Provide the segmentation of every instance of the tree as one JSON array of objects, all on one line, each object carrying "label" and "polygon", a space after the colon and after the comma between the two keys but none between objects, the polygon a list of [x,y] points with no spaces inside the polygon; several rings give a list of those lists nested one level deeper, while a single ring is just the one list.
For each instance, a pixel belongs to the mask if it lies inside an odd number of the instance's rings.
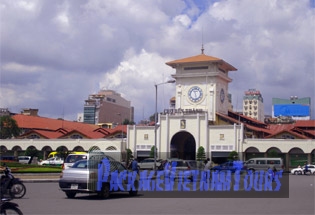
[{"label": "tree", "polygon": [[[152,158],[154,158],[154,154],[155,146],[153,146],[151,147],[150,156]],[[157,151],[159,150],[156,149],[156,155],[158,152]]]},{"label": "tree", "polygon": [[34,157],[38,157],[40,153],[39,152],[35,147],[28,147],[25,152],[25,156],[29,156],[31,157],[28,163],[29,164],[31,164],[33,160]]},{"label": "tree", "polygon": [[126,151],[127,156],[126,161],[126,165],[128,168],[130,160],[133,159],[134,155],[133,157],[133,153],[131,149],[127,148]]},{"label": "tree", "polygon": [[66,158],[70,152],[63,146],[59,146],[56,150],[57,153],[64,161]]},{"label": "tree", "polygon": [[235,151],[233,151],[229,153],[228,160],[229,160],[233,161],[238,160],[238,153]]},{"label": "tree", "polygon": [[275,150],[273,149],[269,151],[267,156],[271,158],[274,158],[279,157],[278,152]]},{"label": "tree", "polygon": [[12,137],[16,137],[20,135],[20,129],[18,126],[16,121],[10,116],[2,116],[0,119],[0,139],[11,139]]},{"label": "tree", "polygon": [[130,119],[125,119],[123,122],[123,125],[133,125],[136,123],[133,121],[128,120]]},{"label": "tree", "polygon": [[198,161],[204,161],[206,158],[205,151],[204,147],[200,146],[197,151],[197,156],[196,154],[197,160]]}]

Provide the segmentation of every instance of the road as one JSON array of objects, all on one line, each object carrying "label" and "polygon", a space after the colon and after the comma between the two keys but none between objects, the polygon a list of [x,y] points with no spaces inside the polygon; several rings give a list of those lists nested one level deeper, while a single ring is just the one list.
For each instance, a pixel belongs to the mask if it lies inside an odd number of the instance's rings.
[{"label": "road", "polygon": [[131,197],[126,193],[113,193],[109,199],[98,199],[95,195],[81,194],[74,199],[67,199],[64,193],[59,190],[58,183],[25,183],[27,190],[26,196],[22,199],[15,199],[14,202],[18,203],[21,209],[25,215],[31,214],[33,215],[64,214],[159,214],[251,214],[262,214],[266,215],[279,214],[315,214],[314,198],[315,194],[314,186],[315,182],[315,176],[299,176],[289,175],[289,197],[287,198],[198,198],[146,198],[146,193],[140,193],[135,197]]}]

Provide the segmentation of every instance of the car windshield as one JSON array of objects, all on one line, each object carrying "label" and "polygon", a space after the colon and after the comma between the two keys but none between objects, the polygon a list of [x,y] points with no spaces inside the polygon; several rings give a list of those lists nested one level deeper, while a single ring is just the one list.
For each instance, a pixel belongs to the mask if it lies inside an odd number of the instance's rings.
[{"label": "car windshield", "polygon": [[79,161],[78,161],[75,163],[74,164],[71,168],[89,168],[87,167],[91,168],[92,167],[97,168],[97,163],[99,163],[95,160],[81,160]]},{"label": "car windshield", "polygon": [[87,159],[87,155],[69,155],[66,159],[65,163],[73,163],[80,160]]}]

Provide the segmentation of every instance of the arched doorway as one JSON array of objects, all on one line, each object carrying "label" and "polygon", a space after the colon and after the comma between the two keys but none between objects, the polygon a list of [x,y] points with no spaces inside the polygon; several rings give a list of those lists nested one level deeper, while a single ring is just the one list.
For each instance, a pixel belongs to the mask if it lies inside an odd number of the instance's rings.
[{"label": "arched doorway", "polygon": [[300,165],[301,166],[302,166],[306,163],[308,163],[307,154],[305,154],[303,150],[301,148],[295,147],[288,152],[289,154],[289,167],[294,168]]},{"label": "arched doorway", "polygon": [[264,157],[264,153],[260,152],[259,151],[256,147],[250,147],[246,149],[245,152],[245,159],[243,160],[248,160],[252,158],[263,157]]},{"label": "arched doorway", "polygon": [[179,132],[175,134],[172,138],[170,146],[170,158],[177,158],[187,160],[195,160],[196,158],[196,145],[194,137],[189,133],[184,131],[183,132]]}]

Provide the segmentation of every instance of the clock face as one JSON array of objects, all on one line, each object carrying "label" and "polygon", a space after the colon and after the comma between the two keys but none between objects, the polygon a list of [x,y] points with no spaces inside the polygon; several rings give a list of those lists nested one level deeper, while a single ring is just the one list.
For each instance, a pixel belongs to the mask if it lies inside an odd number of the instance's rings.
[{"label": "clock face", "polygon": [[222,103],[224,102],[225,98],[225,94],[223,88],[222,88],[220,92],[220,99]]},{"label": "clock face", "polygon": [[203,93],[201,89],[199,87],[195,86],[189,89],[191,90],[188,91],[188,95],[189,99],[193,102],[197,102],[201,100],[203,95]]}]

